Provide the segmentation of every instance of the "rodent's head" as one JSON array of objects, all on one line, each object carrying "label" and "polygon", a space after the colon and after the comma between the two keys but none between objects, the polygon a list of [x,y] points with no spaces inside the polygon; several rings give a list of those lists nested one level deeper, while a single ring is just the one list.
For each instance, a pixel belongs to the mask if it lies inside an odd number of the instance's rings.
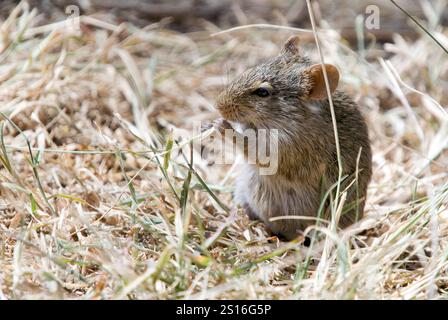
[{"label": "rodent's head", "polygon": [[[279,55],[247,70],[235,80],[218,96],[216,106],[223,117],[228,120],[244,123],[265,124],[270,120],[284,118],[291,112],[297,113],[301,107],[308,102],[322,100],[327,98],[327,94],[322,65],[318,64],[312,65],[309,59],[299,54],[298,45],[299,40],[298,36],[292,36],[285,43]],[[326,64],[325,67],[330,86],[330,91],[333,93],[337,86],[339,79],[339,73],[334,65]]]}]

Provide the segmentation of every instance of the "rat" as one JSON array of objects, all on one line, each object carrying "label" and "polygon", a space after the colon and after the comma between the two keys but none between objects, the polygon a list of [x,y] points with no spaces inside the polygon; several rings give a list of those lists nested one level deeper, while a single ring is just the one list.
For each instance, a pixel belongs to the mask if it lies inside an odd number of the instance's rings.
[{"label": "rat", "polygon": [[[325,221],[331,220],[330,200],[334,196],[339,170],[336,144],[330,107],[322,64],[313,64],[310,59],[299,52],[299,36],[292,36],[284,44],[279,54],[245,71],[225,88],[217,98],[216,107],[222,117],[213,121],[213,125],[221,134],[230,130],[235,134],[241,136],[241,130],[276,130],[276,154],[278,165],[275,174],[259,174],[262,165],[258,162],[242,164],[235,182],[234,200],[237,206],[243,209],[251,219],[261,220],[273,234],[291,240],[301,235],[309,225],[315,225],[318,216]],[[368,185],[372,174],[371,153],[367,125],[356,103],[344,92],[337,90],[339,79],[338,69],[333,65],[325,63],[325,68],[334,109],[339,141],[342,167],[342,178],[340,190],[346,192],[345,204],[337,222],[339,228],[345,228],[363,217]],[[240,147],[246,157],[252,148],[265,148],[260,146],[252,147],[246,142]]]}]

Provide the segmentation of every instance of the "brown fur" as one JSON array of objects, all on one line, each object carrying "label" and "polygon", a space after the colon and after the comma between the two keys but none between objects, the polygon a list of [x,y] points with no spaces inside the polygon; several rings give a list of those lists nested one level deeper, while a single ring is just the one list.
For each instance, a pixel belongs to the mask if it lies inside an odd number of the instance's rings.
[{"label": "brown fur", "polygon": [[[217,108],[225,120],[238,123],[244,128],[279,130],[279,167],[276,174],[267,176],[260,175],[257,165],[245,164],[236,182],[235,201],[244,208],[251,217],[259,218],[275,233],[290,239],[295,237],[308,226],[317,222],[313,219],[284,219],[270,222],[271,217],[290,215],[316,217],[323,193],[337,181],[338,169],[336,148],[329,103],[325,92],[315,93],[319,85],[321,90],[326,90],[323,82],[315,83],[323,76],[314,77],[316,65],[311,68],[311,61],[306,57],[300,55],[297,47],[298,37],[292,37],[285,44],[280,54],[246,71],[226,88],[217,98]],[[336,90],[331,94],[336,117],[343,168],[343,175],[348,175],[343,184],[341,190],[354,180],[359,152],[358,178],[348,191],[346,205],[356,204],[340,217],[339,226],[346,227],[363,216],[367,186],[371,175],[371,154],[367,126],[355,103],[345,93]],[[336,88],[339,76],[335,67],[327,64],[331,90]],[[268,87],[270,96],[263,97],[257,96],[253,91],[261,86]],[[328,205],[322,218],[330,219]],[[230,123],[221,121],[228,129]]]}]

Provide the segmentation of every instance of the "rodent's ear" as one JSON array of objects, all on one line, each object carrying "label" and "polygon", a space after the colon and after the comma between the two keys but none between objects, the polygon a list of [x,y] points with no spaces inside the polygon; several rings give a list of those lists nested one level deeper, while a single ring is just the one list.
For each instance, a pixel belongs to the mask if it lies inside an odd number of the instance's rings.
[{"label": "rodent's ear", "polygon": [[281,51],[281,54],[284,55],[298,55],[299,53],[299,47],[298,49],[299,41],[299,37],[296,35],[289,37],[287,41],[285,42]]},{"label": "rodent's ear", "polygon": [[[322,64],[313,64],[308,70],[310,77],[310,81],[312,85],[309,94],[309,98],[318,100],[327,98],[327,93],[324,76]],[[327,75],[329,83],[331,94],[336,90],[339,80],[339,73],[337,69],[334,65],[329,64],[325,64],[325,68]]]}]

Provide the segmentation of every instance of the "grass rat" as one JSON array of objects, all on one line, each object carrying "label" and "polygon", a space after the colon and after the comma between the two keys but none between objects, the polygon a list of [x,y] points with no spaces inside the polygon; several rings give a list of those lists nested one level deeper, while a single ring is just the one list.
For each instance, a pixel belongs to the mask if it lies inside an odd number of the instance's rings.
[{"label": "grass rat", "polygon": [[[278,129],[278,169],[274,175],[260,175],[258,164],[244,164],[236,181],[234,197],[236,203],[245,209],[250,218],[262,220],[273,233],[291,239],[299,235],[306,227],[315,223],[324,194],[338,179],[338,162],[330,108],[321,64],[312,64],[310,59],[300,54],[298,47],[299,38],[293,35],[285,43],[279,55],[245,71],[218,96],[216,106],[223,119],[215,120],[214,127],[221,132],[239,126],[243,129]],[[339,79],[338,70],[333,65],[325,64],[332,97],[338,131],[344,180],[340,191],[347,190],[347,196],[344,210],[340,216],[338,226],[344,228],[363,216],[367,188],[371,175],[371,152],[366,124],[355,102],[343,92],[336,90]],[[323,219],[330,219],[329,200],[324,201]],[[282,219],[273,221],[269,219],[280,216],[301,216],[296,219]],[[242,149],[246,155],[250,146],[244,145]]]}]

